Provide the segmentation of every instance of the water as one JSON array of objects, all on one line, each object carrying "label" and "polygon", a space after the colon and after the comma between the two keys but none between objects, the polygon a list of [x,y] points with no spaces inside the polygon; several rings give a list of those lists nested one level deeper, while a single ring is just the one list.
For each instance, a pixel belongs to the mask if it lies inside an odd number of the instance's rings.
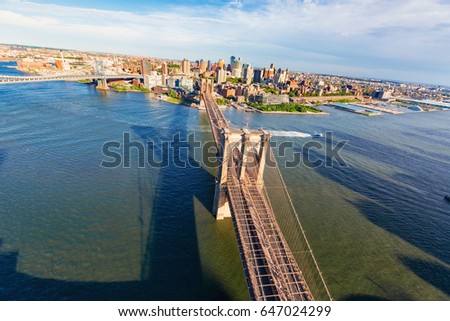
[{"label": "water", "polygon": [[[230,221],[216,222],[211,214],[215,170],[201,166],[153,168],[138,168],[136,149],[132,154],[131,168],[100,168],[102,143],[113,140],[122,141],[122,132],[130,132],[132,140],[144,142],[156,140],[156,153],[161,145],[159,140],[170,140],[177,131],[184,137],[191,133],[204,142],[212,139],[206,114],[193,109],[152,100],[147,94],[100,92],[91,86],[69,82],[0,85],[0,298],[20,300],[112,300],[216,300],[246,300],[248,296],[233,227]],[[295,152],[300,152],[303,144],[311,140],[308,133],[333,131],[335,139],[349,140],[341,154],[350,167],[284,168],[283,174],[310,241],[331,291],[335,299],[389,299],[393,300],[450,299],[450,205],[442,197],[450,192],[450,112],[418,113],[366,117],[329,108],[327,117],[303,117],[295,115],[266,115],[229,109],[223,113],[236,125],[275,130],[274,141],[292,140]],[[0,74],[18,72],[1,63]],[[324,158],[323,150],[316,150],[310,157]]]}]

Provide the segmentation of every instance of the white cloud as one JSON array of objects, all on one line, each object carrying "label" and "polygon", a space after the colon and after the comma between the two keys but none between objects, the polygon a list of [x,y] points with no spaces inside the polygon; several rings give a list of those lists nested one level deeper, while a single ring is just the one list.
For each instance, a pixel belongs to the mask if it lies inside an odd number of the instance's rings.
[{"label": "white cloud", "polygon": [[[424,77],[444,77],[450,70],[450,5],[438,0],[425,1],[417,0],[378,1],[338,0],[315,1],[275,0],[257,4],[253,1],[231,1],[219,8],[210,6],[199,7],[173,6],[166,10],[139,13],[70,7],[51,4],[41,4],[30,2],[5,2],[0,13],[0,24],[2,28],[12,26],[10,35],[0,35],[0,42],[27,43],[65,47],[159,56],[217,59],[233,54],[241,56],[255,65],[266,65],[273,61],[288,68],[331,73],[343,70],[342,66],[347,66],[351,72],[374,72],[367,76],[392,77],[396,72],[409,75],[417,70],[414,81]],[[33,35],[25,36],[28,29]],[[320,71],[317,66],[324,66]]]}]

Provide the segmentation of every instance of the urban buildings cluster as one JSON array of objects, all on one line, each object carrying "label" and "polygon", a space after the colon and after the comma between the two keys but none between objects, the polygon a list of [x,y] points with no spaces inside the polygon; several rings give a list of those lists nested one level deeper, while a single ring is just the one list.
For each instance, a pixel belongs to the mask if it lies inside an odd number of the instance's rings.
[{"label": "urban buildings cluster", "polygon": [[443,101],[450,101],[450,89],[443,86],[437,86],[368,79],[363,79],[307,73],[293,72],[283,68],[276,68],[273,62],[269,67],[257,68],[232,55],[229,60],[219,59],[215,62],[201,59],[196,61],[163,59],[78,51],[10,45],[0,45],[0,61],[16,61],[18,70],[46,75],[57,74],[93,75],[98,72],[100,63],[102,72],[107,75],[124,74],[142,74],[144,83],[138,84],[158,94],[166,94],[174,90],[179,97],[190,95],[199,89],[201,78],[214,79],[215,91],[225,98],[234,100],[239,103],[248,101],[264,104],[276,104],[292,102],[323,101],[342,98],[342,96],[351,96],[360,100],[369,99],[385,100],[406,97],[412,99]]}]

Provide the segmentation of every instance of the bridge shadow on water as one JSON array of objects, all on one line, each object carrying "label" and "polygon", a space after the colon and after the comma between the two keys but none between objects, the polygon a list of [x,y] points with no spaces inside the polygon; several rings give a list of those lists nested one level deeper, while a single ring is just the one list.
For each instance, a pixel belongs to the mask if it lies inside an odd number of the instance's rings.
[{"label": "bridge shadow on water", "polygon": [[[445,202],[434,194],[435,192],[428,187],[428,182],[413,175],[424,172],[423,164],[429,167],[430,175],[439,176],[437,169],[445,163],[438,161],[434,161],[422,156],[405,152],[394,147],[386,146],[354,136],[344,137],[349,140],[352,145],[346,146],[345,150],[358,154],[363,157],[395,166],[404,170],[406,174],[402,173],[394,174],[387,179],[355,166],[341,167],[335,162],[331,168],[323,166],[313,169],[320,175],[366,197],[366,199],[346,200],[353,206],[368,220],[372,223],[447,264],[450,264],[450,238],[448,232],[450,228],[450,221],[441,218],[449,216],[445,214]],[[450,295],[450,274],[448,268],[443,265],[407,258],[403,258],[399,260],[413,272],[431,285]],[[356,293],[340,298],[344,300],[386,300],[390,298],[374,297],[363,293]],[[333,160],[322,153],[310,149],[310,159]],[[410,296],[405,293],[397,295],[398,299],[409,300]],[[306,152],[297,147],[293,150],[306,157]],[[368,148],[363,147],[368,144],[375,145]],[[424,203],[430,210],[424,210]],[[396,155],[392,159],[387,155]],[[431,187],[439,189],[438,185]]]},{"label": "bridge shadow on water", "polygon": [[[229,299],[225,293],[214,280],[206,279],[202,271],[196,227],[194,199],[198,200],[203,206],[211,212],[214,193],[214,177],[189,155],[185,143],[179,143],[175,141],[174,146],[180,146],[180,159],[189,160],[189,164],[186,168],[175,165],[172,154],[164,155],[164,147],[155,142],[153,150],[160,158],[168,160],[169,165],[159,168],[158,181],[153,202],[149,231],[142,264],[142,279],[149,279],[159,292],[158,299],[181,300],[200,300]],[[163,137],[171,141],[173,132],[161,133],[161,129],[148,126],[133,126],[132,130],[140,136],[144,142]],[[182,141],[187,140],[187,132],[183,129],[177,131]],[[143,200],[145,201],[145,189],[140,191]],[[205,182],[210,183],[209,187],[205,187]]]},{"label": "bridge shadow on water", "polygon": [[[148,171],[154,171],[154,168],[138,168],[138,188],[141,205],[137,214],[142,229],[141,260],[141,273],[140,280],[119,282],[71,281],[48,279],[31,276],[17,271],[18,252],[2,253],[0,240],[0,300],[229,300],[230,296],[217,281],[205,275],[202,270],[196,226],[194,199],[198,200],[205,208],[211,211],[214,193],[214,177],[198,164],[190,159],[192,165],[182,169],[169,162],[169,166],[159,168],[156,180],[149,182]],[[131,130],[144,142],[154,139],[170,139],[174,128],[180,128],[180,123],[163,133],[161,129],[149,126],[132,126]],[[182,126],[180,132],[182,138],[187,136],[186,126]],[[153,187],[154,199],[150,200],[148,185]],[[209,182],[209,187],[205,187],[205,182]]]},{"label": "bridge shadow on water", "polygon": [[[429,203],[429,208],[433,208],[434,211],[439,210],[444,214],[442,207],[443,200],[438,198],[434,199],[428,195],[415,192],[414,187],[429,192],[414,176],[407,174],[396,174],[392,178],[404,184],[410,185],[412,189],[406,187],[385,179],[355,166],[341,167],[335,162],[332,167],[321,166],[314,169],[320,175],[337,183],[366,197],[366,200],[347,200],[363,215],[374,224],[384,229],[450,265],[450,238],[447,233],[450,228],[450,222],[442,220],[437,216],[422,210],[425,201]],[[382,156],[378,155],[374,152],[365,153],[365,148],[357,149],[351,151],[360,153],[364,157],[375,159]],[[325,161],[327,156],[313,150],[309,150],[311,159],[317,158]],[[355,138],[359,147],[373,143],[359,138]],[[405,153],[390,146],[385,153]],[[400,165],[420,169],[413,162]],[[305,151],[297,148],[293,151],[301,153],[306,157]],[[411,154],[406,156],[402,154],[402,157],[419,157]],[[371,150],[384,147],[379,143],[377,148],[371,148]],[[426,164],[430,164],[430,160],[422,159]],[[349,141],[353,143],[353,135]],[[332,158],[328,158],[328,162],[332,162]]]},{"label": "bridge shadow on water", "polygon": [[[432,285],[446,294],[450,297],[450,269],[444,265],[437,262],[432,262],[410,257],[403,256],[399,256],[399,260],[414,273],[422,279],[428,283]],[[448,300],[448,297],[443,296],[439,299]],[[425,301],[428,298],[424,298]]]},{"label": "bridge shadow on water", "polygon": [[0,166],[4,164],[3,163],[6,161],[7,155],[7,151],[4,149],[0,149]]},{"label": "bridge shadow on water", "polygon": [[389,300],[387,298],[373,295],[363,294],[351,294],[338,299],[341,301],[385,301]]}]

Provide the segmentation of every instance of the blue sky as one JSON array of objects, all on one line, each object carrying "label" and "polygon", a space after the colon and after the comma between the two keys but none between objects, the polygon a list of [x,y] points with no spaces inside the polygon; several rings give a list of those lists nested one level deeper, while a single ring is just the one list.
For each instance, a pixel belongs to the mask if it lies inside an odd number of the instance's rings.
[{"label": "blue sky", "polygon": [[185,57],[192,60],[205,59],[216,61],[220,58],[228,60],[232,54],[257,67],[269,66],[272,62],[278,67],[299,71],[402,80],[450,85],[450,0],[284,0],[180,1],[90,1],[84,0],[70,1],[37,0],[25,1],[0,0],[0,43],[13,43],[180,59]]}]

